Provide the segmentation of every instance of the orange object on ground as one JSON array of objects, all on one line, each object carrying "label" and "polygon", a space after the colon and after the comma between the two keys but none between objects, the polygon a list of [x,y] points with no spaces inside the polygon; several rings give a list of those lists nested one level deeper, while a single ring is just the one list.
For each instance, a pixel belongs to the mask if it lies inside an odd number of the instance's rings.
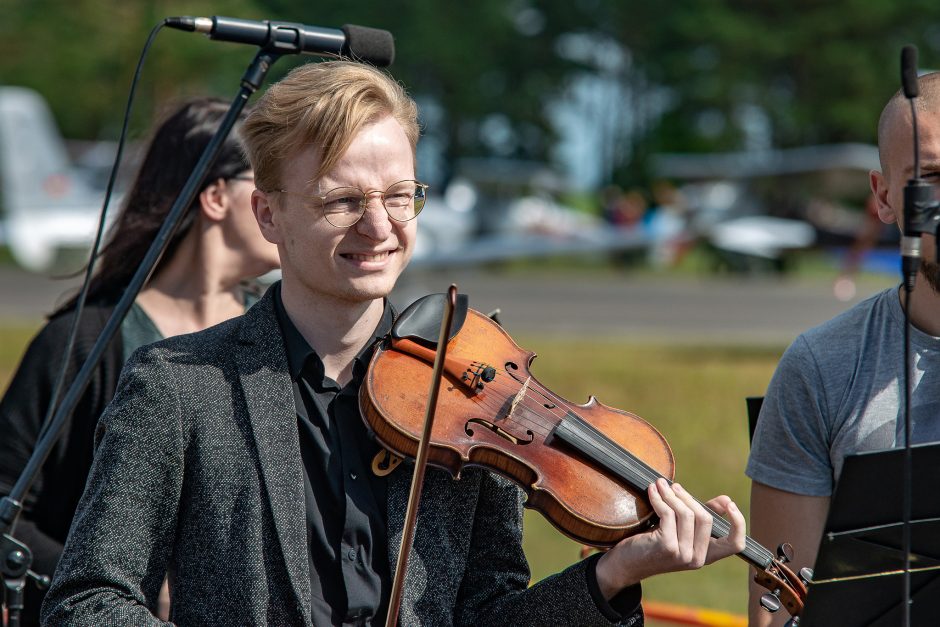
[{"label": "orange object on ground", "polygon": [[747,620],[745,616],[725,612],[653,601],[643,600],[643,607],[646,618],[678,625],[688,625],[702,627],[747,627]]}]

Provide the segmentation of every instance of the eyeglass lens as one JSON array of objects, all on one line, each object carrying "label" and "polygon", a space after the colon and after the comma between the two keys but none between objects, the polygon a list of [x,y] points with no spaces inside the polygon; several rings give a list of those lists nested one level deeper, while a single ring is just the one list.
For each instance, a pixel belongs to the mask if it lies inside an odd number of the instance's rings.
[{"label": "eyeglass lens", "polygon": [[[323,209],[326,220],[335,226],[344,227],[354,225],[363,214],[367,205],[366,195],[361,189],[354,187],[341,187],[329,191],[323,197]],[[412,179],[395,183],[382,193],[381,199],[389,216],[398,221],[408,221],[414,218],[423,208],[425,201],[425,188]]]}]

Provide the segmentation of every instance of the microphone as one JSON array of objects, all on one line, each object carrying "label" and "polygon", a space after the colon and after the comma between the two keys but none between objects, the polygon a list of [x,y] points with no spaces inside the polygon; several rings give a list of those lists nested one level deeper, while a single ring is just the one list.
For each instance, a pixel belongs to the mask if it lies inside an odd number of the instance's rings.
[{"label": "microphone", "polygon": [[292,54],[339,55],[366,62],[378,67],[386,67],[392,64],[395,54],[393,37],[389,31],[354,25],[344,25],[340,30],[289,22],[247,20],[220,16],[206,17],[179,16],[166,18],[163,23],[169,27],[185,31],[206,33],[210,39],[255,45],[280,54]]},{"label": "microphone", "polygon": [[903,92],[906,98],[910,99],[918,97],[919,93],[919,88],[917,70],[918,61],[917,60],[918,51],[916,46],[910,44],[902,47],[901,62],[901,75]]},{"label": "microphone", "polygon": [[917,72],[917,48],[913,45],[907,45],[902,48],[901,61],[901,70],[902,88],[904,95],[910,102],[913,134],[913,151],[914,163],[913,178],[909,179],[903,191],[903,230],[901,243],[902,265],[902,273],[908,293],[913,290],[921,261],[921,234],[925,232],[923,216],[933,200],[932,187],[920,175],[919,146],[916,110],[914,100],[919,94],[919,88]]}]

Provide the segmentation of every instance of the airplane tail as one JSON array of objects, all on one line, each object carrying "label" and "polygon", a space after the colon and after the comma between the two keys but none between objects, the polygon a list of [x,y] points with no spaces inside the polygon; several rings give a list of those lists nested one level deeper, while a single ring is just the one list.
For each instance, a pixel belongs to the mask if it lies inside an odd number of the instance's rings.
[{"label": "airplane tail", "polygon": [[8,246],[15,261],[31,271],[45,271],[51,267],[60,248],[88,247],[93,239],[97,224],[102,196],[72,166],[57,127],[45,100],[33,90],[21,87],[0,87],[0,217],[0,241]]}]

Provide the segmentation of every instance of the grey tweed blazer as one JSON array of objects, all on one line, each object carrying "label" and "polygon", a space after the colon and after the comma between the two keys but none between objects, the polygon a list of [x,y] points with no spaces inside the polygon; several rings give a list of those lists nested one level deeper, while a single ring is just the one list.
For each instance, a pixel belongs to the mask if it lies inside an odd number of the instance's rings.
[{"label": "grey tweed blazer", "polygon": [[[51,589],[43,606],[43,623],[51,625],[162,625],[152,614],[164,574],[169,573],[172,590],[172,621],[181,625],[311,625],[310,588],[301,460],[296,415],[286,357],[270,293],[243,316],[196,334],[174,338],[139,350],[124,369],[116,397],[99,421],[96,458]],[[457,482],[440,470],[428,470],[400,616],[401,625],[610,625],[591,600],[583,561],[529,589],[529,571],[521,549],[522,493],[506,481],[481,469],[467,469]],[[388,502],[390,565],[394,569],[402,528],[412,467],[404,463],[389,477]],[[642,612],[622,624],[642,625]]]}]

